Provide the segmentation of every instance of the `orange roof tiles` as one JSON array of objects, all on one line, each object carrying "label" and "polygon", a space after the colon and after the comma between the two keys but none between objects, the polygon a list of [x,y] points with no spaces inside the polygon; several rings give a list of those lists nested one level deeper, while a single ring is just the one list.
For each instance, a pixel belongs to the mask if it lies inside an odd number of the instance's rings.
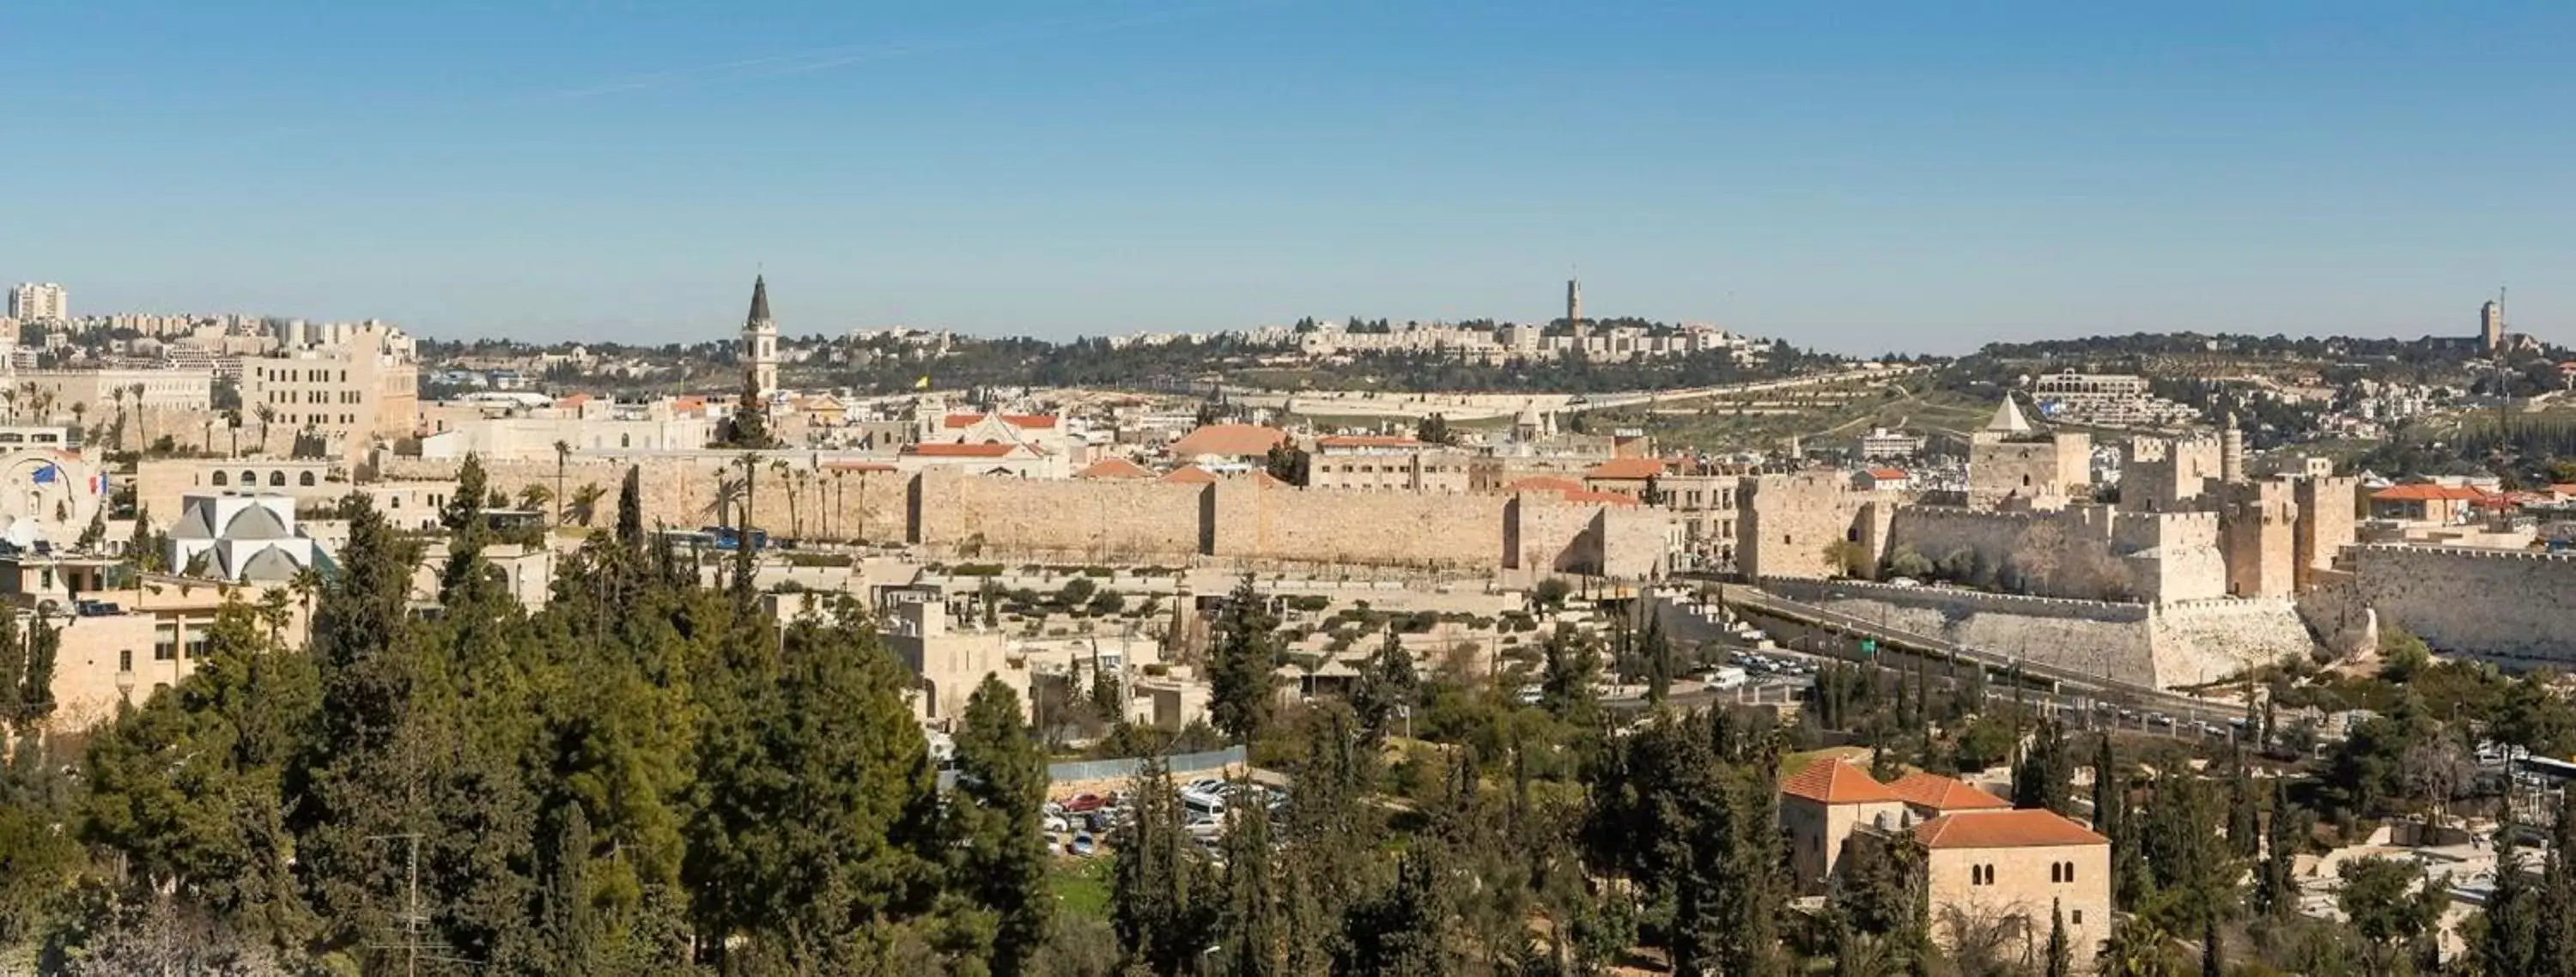
[{"label": "orange roof tiles", "polygon": [[1917,825],[1913,830],[1917,840],[1930,849],[1979,849],[2108,845],[2108,839],[2073,820],[2044,809],[1949,813]]},{"label": "orange roof tiles", "polygon": [[1320,437],[1316,443],[1322,448],[1359,448],[1372,447],[1395,448],[1422,448],[1430,445],[1408,436],[1376,435],[1336,435]]},{"label": "orange roof tiles", "polygon": [[1006,457],[1019,446],[999,443],[968,444],[920,443],[904,447],[903,453],[928,457],[952,457],[997,458]]},{"label": "orange roof tiles", "polygon": [[1147,479],[1155,477],[1152,472],[1124,458],[1110,457],[1094,463],[1071,476],[1078,479]]},{"label": "orange roof tiles", "polygon": [[1783,794],[1827,804],[1840,804],[1900,801],[1899,797],[1864,771],[1838,758],[1820,759],[1785,779],[1780,786]]},{"label": "orange roof tiles", "polygon": [[590,394],[571,394],[556,400],[555,406],[570,408],[579,408],[594,399]]},{"label": "orange roof tiles", "polygon": [[1874,467],[1867,470],[1869,477],[1875,480],[1885,481],[1906,479],[1910,477],[1906,471],[1890,467]]},{"label": "orange roof tiles", "polygon": [[1620,506],[1634,506],[1639,504],[1637,499],[1624,493],[1586,490],[1562,493],[1567,502]]},{"label": "orange roof tiles", "polygon": [[1581,492],[1589,490],[1583,485],[1574,480],[1557,476],[1532,476],[1516,480],[1505,485],[1505,491],[1538,491]]},{"label": "orange roof tiles", "polygon": [[1171,444],[1170,451],[1175,457],[1190,458],[1202,456],[1247,457],[1263,455],[1273,446],[1287,439],[1286,433],[1278,429],[1248,424],[1227,423],[1202,426]]},{"label": "orange roof tiles", "polygon": [[1589,479],[1627,480],[1648,478],[1666,473],[1666,465],[1662,460],[1650,458],[1619,458],[1604,462],[1587,471],[1584,476]]},{"label": "orange roof tiles", "polygon": [[[1054,429],[1058,423],[1058,417],[1050,415],[998,414],[993,416],[997,417],[1008,426],[1021,429]],[[957,429],[970,427],[984,419],[987,415],[969,413],[963,414],[952,413],[943,417],[943,426],[950,429]]]},{"label": "orange roof tiles", "polygon": [[1218,481],[1215,475],[1195,465],[1186,465],[1172,471],[1161,477],[1159,481],[1166,484],[1212,484]]},{"label": "orange roof tiles", "polygon": [[1907,775],[1888,785],[1889,790],[1909,804],[1944,812],[1959,811],[2008,809],[2012,806],[2010,802],[1959,780],[1925,772],[1916,772]]},{"label": "orange roof tiles", "polygon": [[2373,493],[2370,498],[2380,501],[2395,501],[2478,500],[2486,497],[2486,493],[2474,488],[2465,486],[2448,486],[2430,483],[2396,485]]}]

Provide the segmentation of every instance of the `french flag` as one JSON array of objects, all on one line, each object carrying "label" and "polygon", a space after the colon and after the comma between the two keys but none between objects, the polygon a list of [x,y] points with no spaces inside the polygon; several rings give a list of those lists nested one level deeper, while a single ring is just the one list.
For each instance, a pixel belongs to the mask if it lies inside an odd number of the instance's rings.
[{"label": "french flag", "polygon": [[110,493],[108,473],[102,472],[93,476],[89,480],[91,493],[103,496]]}]

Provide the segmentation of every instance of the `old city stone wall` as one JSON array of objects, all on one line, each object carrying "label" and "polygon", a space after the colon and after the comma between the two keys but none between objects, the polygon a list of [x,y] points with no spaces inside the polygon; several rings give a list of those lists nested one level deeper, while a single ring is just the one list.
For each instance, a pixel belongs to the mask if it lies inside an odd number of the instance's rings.
[{"label": "old city stone wall", "polygon": [[2565,663],[2576,657],[2576,559],[2574,555],[2422,546],[2374,545],[2351,549],[2360,600],[2376,612],[2380,626],[2400,626],[2442,652]]},{"label": "old city stone wall", "polygon": [[1114,560],[1170,558],[1197,552],[1201,545],[1201,509],[1211,486],[1167,484],[1149,480],[1029,480],[971,475],[950,467],[922,471],[917,478],[912,541],[941,552],[965,555],[1040,557],[1049,554]]},{"label": "old city stone wall", "polygon": [[2157,606],[2014,596],[1943,588],[1903,587],[1851,581],[1765,580],[1764,588],[1854,617],[1941,638],[1968,647],[2123,682],[2171,687],[2207,682],[2241,671],[2249,665],[2307,653],[2314,645],[2289,600],[2211,600]]},{"label": "old city stone wall", "polygon": [[2159,684],[2170,687],[2208,683],[2244,672],[2250,666],[2311,653],[2316,645],[2292,601],[2286,598],[2227,599],[2222,598],[2155,605],[2151,622],[2154,665]]},{"label": "old city stone wall", "polygon": [[2148,683],[2157,678],[2149,609],[2144,605],[2024,597],[1945,588],[1906,587],[1860,582],[1765,579],[1762,586],[1791,598],[1811,602],[1853,617],[1987,651],[2129,683]]},{"label": "old city stone wall", "polygon": [[1504,511],[1509,499],[1501,496],[1445,495],[1290,488],[1242,478],[1213,485],[1206,530],[1209,556],[1235,559],[1404,566],[1499,568],[1504,563]]},{"label": "old city stone wall", "polygon": [[1858,537],[1856,521],[1874,494],[1850,491],[1839,472],[1820,471],[1785,475],[1765,475],[1743,481],[1739,489],[1738,561],[1745,573],[1754,576],[1823,577],[1838,570],[1828,562],[1825,549],[1835,541]]},{"label": "old city stone wall", "polygon": [[[764,463],[754,484],[754,523],[781,535],[849,541],[899,541],[905,539],[909,477],[896,472],[822,470],[784,455],[790,463],[786,473]],[[563,466],[562,487],[567,498],[592,484],[604,491],[591,524],[605,528],[614,524],[617,495],[629,466],[638,468],[643,520],[648,527],[693,528],[737,521],[719,510],[719,500],[738,516],[736,497],[722,487],[741,478],[741,471],[713,455],[623,458],[573,457]],[[541,485],[551,493],[557,488],[557,465],[551,460],[483,460],[488,485],[514,498],[528,485]],[[455,462],[394,457],[378,466],[385,479],[453,480]]]}]

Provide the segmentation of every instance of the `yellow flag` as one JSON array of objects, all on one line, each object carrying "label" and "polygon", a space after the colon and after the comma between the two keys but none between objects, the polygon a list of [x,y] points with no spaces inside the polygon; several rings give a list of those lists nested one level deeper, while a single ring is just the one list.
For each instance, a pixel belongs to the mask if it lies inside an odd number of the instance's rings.
[{"label": "yellow flag", "polygon": [[926,390],[930,388],[930,378],[926,375],[921,375],[913,387],[918,390]]}]

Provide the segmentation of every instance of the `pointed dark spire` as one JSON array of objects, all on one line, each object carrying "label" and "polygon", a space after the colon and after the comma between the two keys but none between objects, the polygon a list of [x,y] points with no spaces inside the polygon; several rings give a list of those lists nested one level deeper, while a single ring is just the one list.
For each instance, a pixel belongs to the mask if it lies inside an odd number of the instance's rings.
[{"label": "pointed dark spire", "polygon": [[747,323],[758,323],[772,320],[765,287],[765,276],[756,275],[755,286],[747,319]]}]

